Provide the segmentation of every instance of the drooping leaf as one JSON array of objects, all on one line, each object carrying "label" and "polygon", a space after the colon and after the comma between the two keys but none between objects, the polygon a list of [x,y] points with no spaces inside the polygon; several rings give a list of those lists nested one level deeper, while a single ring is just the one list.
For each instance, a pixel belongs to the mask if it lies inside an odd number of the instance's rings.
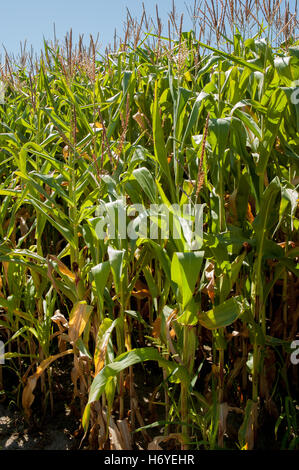
[{"label": "drooping leaf", "polygon": [[245,311],[246,305],[242,300],[241,296],[236,296],[226,301],[221,304],[216,306],[208,312],[199,312],[198,317],[199,323],[208,329],[215,329],[224,327],[229,325],[236,321],[239,316]]}]

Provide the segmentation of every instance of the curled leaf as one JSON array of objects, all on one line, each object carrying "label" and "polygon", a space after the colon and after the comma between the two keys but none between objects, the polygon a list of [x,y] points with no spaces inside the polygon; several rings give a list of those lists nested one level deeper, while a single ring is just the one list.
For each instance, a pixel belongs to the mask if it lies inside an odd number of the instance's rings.
[{"label": "curled leaf", "polygon": [[31,414],[31,409],[30,409],[35,397],[33,393],[37,383],[37,381],[44,372],[49,365],[57,359],[73,352],[72,348],[68,350],[53,356],[51,356],[44,360],[37,368],[36,372],[27,379],[27,382],[22,395],[22,405],[24,409],[25,415],[29,418]]}]

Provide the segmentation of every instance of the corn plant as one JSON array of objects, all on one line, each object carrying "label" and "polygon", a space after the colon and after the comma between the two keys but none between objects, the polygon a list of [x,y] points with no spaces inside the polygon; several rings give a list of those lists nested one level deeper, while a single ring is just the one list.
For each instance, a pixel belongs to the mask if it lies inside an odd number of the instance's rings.
[{"label": "corn plant", "polygon": [[[185,32],[175,22],[175,10],[170,14],[169,39],[163,36],[160,28],[141,33],[146,16],[138,24],[129,15],[125,41],[98,58],[93,38],[87,51],[80,38],[78,49],[73,46],[71,32],[64,45],[45,43],[43,55],[34,67],[14,66],[7,56],[3,76],[6,86],[5,104],[0,106],[0,331],[5,343],[5,365],[1,367],[0,384],[6,394],[6,372],[11,369],[16,373],[17,401],[29,421],[35,418],[32,406],[36,395],[41,394],[44,414],[49,400],[55,413],[51,369],[59,366],[61,357],[70,356],[72,363],[73,404],[82,415],[81,436],[86,445],[101,449],[129,449],[140,438],[144,447],[155,448],[157,441],[177,440],[182,449],[259,448],[262,417],[274,420],[272,440],[283,448],[299,448],[296,371],[289,358],[298,327],[298,210],[299,108],[294,82],[299,79],[298,41],[295,36],[296,22],[284,42],[271,41],[273,17],[265,10],[269,31],[265,38],[262,26],[254,37],[248,37],[246,25],[232,21],[232,38],[226,34],[223,1],[222,8],[214,42],[195,31]],[[139,374],[146,380],[147,371],[153,371],[159,383],[152,391],[147,412],[141,409],[142,392],[138,385]],[[199,206],[203,232],[190,242],[196,218],[183,212],[185,204],[194,209]],[[241,417],[233,444],[228,437],[228,417]],[[145,414],[154,409],[159,418],[146,425]],[[199,4],[194,2],[194,18],[202,12]],[[209,24],[210,9],[204,19]],[[159,437],[156,427],[163,428]],[[281,14],[276,4],[275,15]]]}]

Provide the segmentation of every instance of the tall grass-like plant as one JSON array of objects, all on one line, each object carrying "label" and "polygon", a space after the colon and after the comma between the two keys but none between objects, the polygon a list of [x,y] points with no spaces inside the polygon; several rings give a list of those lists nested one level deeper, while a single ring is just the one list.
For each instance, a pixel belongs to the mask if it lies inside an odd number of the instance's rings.
[{"label": "tall grass-like plant", "polygon": [[[12,393],[7,383],[7,371],[15,371],[16,399],[29,421],[35,419],[33,401],[41,394],[45,414],[49,400],[55,414],[52,370],[69,357],[72,370],[69,379],[73,386],[72,406],[79,407],[82,418],[81,437],[89,436],[89,445],[96,448],[128,449],[137,444],[152,449],[171,439],[184,449],[259,448],[263,419],[273,423],[272,445],[283,448],[299,448],[296,370],[290,362],[291,344],[299,329],[296,302],[298,286],[298,205],[299,111],[294,84],[299,78],[297,15],[278,3],[220,1],[196,2],[187,9],[193,20],[193,31],[186,32],[174,3],[169,15],[168,32],[164,32],[157,7],[155,21],[144,12],[139,20],[128,11],[125,38],[99,55],[94,38],[87,47],[81,36],[75,46],[71,31],[63,44],[46,42],[39,61],[23,49],[18,60],[6,54],[1,73],[6,87],[4,104],[0,108],[0,334],[5,343],[5,366],[0,365],[3,395]],[[203,234],[195,251],[188,245],[188,222],[195,220],[182,212],[185,204],[202,206]],[[144,406],[142,386],[150,376],[152,390]],[[141,231],[147,215],[156,237],[150,237],[150,226]],[[235,422],[235,434],[229,430],[229,418]],[[171,222],[167,237],[164,230],[166,219]],[[180,238],[174,231],[182,226]]]}]

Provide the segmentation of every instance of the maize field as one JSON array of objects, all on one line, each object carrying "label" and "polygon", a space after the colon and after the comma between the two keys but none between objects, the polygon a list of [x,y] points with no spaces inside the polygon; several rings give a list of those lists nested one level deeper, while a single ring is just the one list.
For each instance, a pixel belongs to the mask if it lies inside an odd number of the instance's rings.
[{"label": "maize field", "polygon": [[[185,32],[170,14],[169,34],[163,35],[157,9],[157,27],[144,31],[146,13],[138,24],[129,14],[125,40],[100,55],[92,37],[88,47],[81,41],[74,47],[71,31],[63,44],[45,42],[39,59],[28,56],[16,63],[7,56],[1,69],[4,99],[0,107],[0,341],[0,404],[12,404],[32,427],[55,412],[60,399],[78,420],[77,432],[78,448],[105,450],[152,449],[299,449],[298,274],[299,241],[298,198],[299,172],[299,61],[298,19],[285,23],[277,39],[271,28],[271,14],[252,35],[246,24],[237,28],[232,17],[231,34],[224,32],[224,20],[215,22],[214,41],[192,31]],[[200,231],[192,230],[199,220]],[[187,205],[191,213],[182,212]]]}]

